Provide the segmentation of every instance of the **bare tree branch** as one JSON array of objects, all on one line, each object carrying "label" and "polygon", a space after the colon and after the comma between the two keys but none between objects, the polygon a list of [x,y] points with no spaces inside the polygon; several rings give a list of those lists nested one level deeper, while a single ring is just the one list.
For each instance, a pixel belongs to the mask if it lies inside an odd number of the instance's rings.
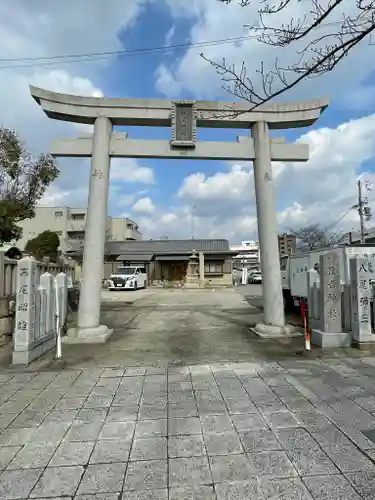
[{"label": "bare tree branch", "polygon": [[298,249],[304,251],[310,250],[322,247],[335,247],[343,241],[344,236],[343,232],[336,232],[328,231],[317,224],[313,224],[294,230],[290,230],[290,233],[296,235]]},{"label": "bare tree branch", "polygon": [[[211,59],[203,54],[200,56],[213,66],[223,82],[223,89],[235,97],[248,101],[253,109],[281,95],[299,85],[303,80],[316,77],[331,71],[358,45],[365,41],[372,45],[371,37],[375,29],[375,0],[352,0],[349,13],[344,10],[349,4],[343,0],[305,0],[306,12],[302,19],[292,17],[287,24],[273,25],[267,22],[277,14],[301,3],[301,0],[278,0],[271,4],[266,0],[237,0],[241,7],[253,6],[255,2],[260,3],[258,24],[247,25],[257,41],[263,44],[276,47],[296,46],[297,61],[284,67],[275,59],[273,69],[267,69],[263,61],[253,76],[248,76],[245,62],[238,66],[225,60],[217,61]],[[216,0],[222,3],[230,4],[236,0]],[[239,114],[232,110],[228,110],[228,114]],[[257,75],[260,79],[260,85],[255,82]]]}]

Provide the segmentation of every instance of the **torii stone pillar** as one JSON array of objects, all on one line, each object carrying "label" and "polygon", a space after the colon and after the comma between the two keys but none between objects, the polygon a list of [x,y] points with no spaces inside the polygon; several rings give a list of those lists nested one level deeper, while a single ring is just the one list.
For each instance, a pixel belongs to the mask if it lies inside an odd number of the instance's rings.
[{"label": "torii stone pillar", "polygon": [[[89,341],[105,342],[112,332],[104,325],[100,325],[100,312],[102,281],[101,283],[104,261],[105,240],[107,220],[107,208],[109,189],[110,163],[109,148],[112,129],[112,122],[107,118],[103,116],[97,118],[94,123],[93,146],[91,165],[88,203],[86,229],[85,227],[85,242],[83,258],[83,284],[80,295],[78,314],[77,330],[68,333],[72,336],[78,336]],[[100,280],[97,278],[100,271]]]},{"label": "torii stone pillar", "polygon": [[[247,103],[200,101],[175,101],[152,99],[111,99],[71,96],[31,87],[31,94],[49,117],[58,120],[94,125],[94,134],[85,134],[77,139],[54,141],[51,153],[57,157],[92,157],[87,223],[85,235],[83,278],[78,317],[78,327],[74,333],[78,342],[104,342],[112,332],[105,326],[99,324],[102,274],[105,244],[109,171],[110,157],[133,158],[158,158],[201,159],[231,161],[253,161],[264,290],[264,322],[254,328],[261,336],[281,336],[288,333],[288,327],[285,323],[278,250],[276,216],[272,177],[271,161],[303,162],[308,160],[308,146],[301,144],[287,144],[281,139],[270,139],[268,129],[294,128],[312,125],[328,105],[328,100],[321,100],[261,105],[252,112]],[[112,126],[145,126],[172,127],[172,141],[129,139],[126,134],[111,133]],[[237,142],[205,141],[196,141],[196,127],[237,129],[252,130],[252,137],[239,137]]]},{"label": "torii stone pillar", "polygon": [[277,235],[277,222],[270,150],[270,144],[268,126],[266,122],[258,121],[252,125],[252,136],[254,140],[255,156],[253,164],[255,189],[257,212],[258,231],[262,269],[268,271],[263,273],[263,292],[264,324],[257,324],[254,330],[262,335],[276,336],[285,333],[285,320],[279,254]]}]

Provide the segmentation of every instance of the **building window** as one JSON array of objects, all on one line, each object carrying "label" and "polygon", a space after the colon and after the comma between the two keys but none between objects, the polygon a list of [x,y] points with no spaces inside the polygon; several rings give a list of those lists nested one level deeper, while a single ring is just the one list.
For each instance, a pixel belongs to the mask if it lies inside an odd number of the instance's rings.
[{"label": "building window", "polygon": [[205,268],[204,270],[205,274],[223,274],[223,264],[221,263],[205,263]]},{"label": "building window", "polygon": [[61,211],[56,211],[55,214],[55,218],[58,218],[63,217],[63,212]]},{"label": "building window", "polygon": [[81,221],[85,220],[85,214],[72,214],[71,217],[72,220]]},{"label": "building window", "polygon": [[285,271],[287,269],[288,261],[289,258],[287,256],[280,258],[280,267],[281,271]]}]

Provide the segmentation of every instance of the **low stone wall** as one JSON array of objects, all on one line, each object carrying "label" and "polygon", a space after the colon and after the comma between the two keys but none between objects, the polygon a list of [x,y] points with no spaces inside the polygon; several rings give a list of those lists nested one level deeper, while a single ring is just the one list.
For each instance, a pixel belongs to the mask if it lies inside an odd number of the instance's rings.
[{"label": "low stone wall", "polygon": [[233,287],[233,282],[232,275],[231,273],[229,274],[224,274],[220,276],[211,276],[213,277],[206,276],[204,281],[205,283],[205,287]]},{"label": "low stone wall", "polygon": [[4,297],[0,299],[0,338],[4,335],[12,335],[14,328],[14,314],[11,309],[12,297]]},{"label": "low stone wall", "polygon": [[55,348],[58,335],[62,332],[67,317],[68,301],[68,276],[64,273],[60,273],[55,277],[47,271],[41,275],[39,263],[31,257],[27,257],[18,261],[17,266],[17,290],[16,307],[12,362],[15,365],[27,365],[44,354]]}]

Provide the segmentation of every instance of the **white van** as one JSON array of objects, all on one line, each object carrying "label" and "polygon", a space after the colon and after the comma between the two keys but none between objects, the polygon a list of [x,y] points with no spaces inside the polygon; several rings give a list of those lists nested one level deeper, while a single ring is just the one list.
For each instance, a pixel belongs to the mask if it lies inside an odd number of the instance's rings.
[{"label": "white van", "polygon": [[144,267],[139,266],[127,266],[123,267],[119,267],[116,273],[111,275],[108,280],[109,290],[113,291],[116,290],[127,289],[136,290],[140,288],[146,288],[148,281],[146,270]]}]

